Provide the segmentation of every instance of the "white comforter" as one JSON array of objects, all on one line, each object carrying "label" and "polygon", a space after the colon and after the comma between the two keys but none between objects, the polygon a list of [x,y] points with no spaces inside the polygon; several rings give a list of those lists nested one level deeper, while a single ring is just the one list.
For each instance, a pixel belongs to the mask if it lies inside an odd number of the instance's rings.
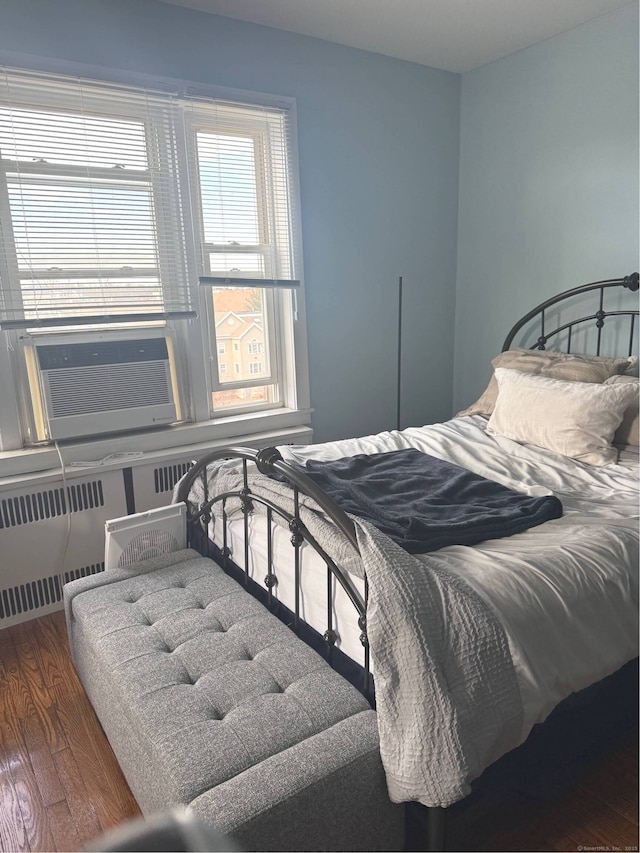
[{"label": "white comforter", "polygon": [[462,578],[486,602],[504,627],[513,659],[524,710],[521,739],[566,696],[610,674],[638,654],[638,455],[632,451],[623,452],[617,464],[599,468],[588,466],[547,451],[485,434],[486,419],[475,415],[436,425],[317,445],[279,447],[284,459],[303,463],[308,459],[334,459],[358,453],[376,453],[411,447],[458,464],[512,488],[534,495],[553,492],[563,503],[564,517],[505,539],[490,540],[473,547],[452,546],[425,556]]}]

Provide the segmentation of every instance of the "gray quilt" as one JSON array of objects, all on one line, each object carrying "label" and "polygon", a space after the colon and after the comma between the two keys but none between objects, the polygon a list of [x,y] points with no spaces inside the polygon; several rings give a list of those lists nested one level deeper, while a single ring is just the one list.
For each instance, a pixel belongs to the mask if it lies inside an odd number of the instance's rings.
[{"label": "gray quilt", "polygon": [[[376,683],[376,699],[382,758],[392,801],[418,801],[428,806],[449,806],[469,794],[471,781],[496,759],[520,742],[523,710],[515,673],[504,631],[485,603],[464,583],[433,562],[416,559],[367,522],[354,517],[361,557],[324,515],[312,499],[300,495],[300,511],[304,524],[336,563],[356,576],[369,578],[369,596],[367,626]],[[250,488],[293,513],[292,492],[287,485],[260,474],[250,465]],[[241,466],[237,461],[223,461],[210,467],[209,495],[236,490],[241,486]],[[197,480],[191,497],[196,503],[202,500],[201,483]],[[227,514],[239,509],[239,502],[227,501]],[[263,511],[256,502],[254,512]]]}]

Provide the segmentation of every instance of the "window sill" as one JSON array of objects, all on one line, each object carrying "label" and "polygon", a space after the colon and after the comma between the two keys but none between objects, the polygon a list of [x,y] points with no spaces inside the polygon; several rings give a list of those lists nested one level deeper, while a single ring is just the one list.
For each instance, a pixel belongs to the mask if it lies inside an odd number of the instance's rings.
[{"label": "window sill", "polygon": [[[197,423],[181,424],[149,430],[107,435],[79,441],[66,441],[59,446],[65,466],[75,462],[101,460],[112,453],[133,452],[145,455],[132,461],[142,463],[152,454],[158,454],[175,449],[193,448],[194,453],[212,447],[246,443],[254,446],[292,442],[311,443],[312,433],[309,423],[312,410],[279,409],[266,412],[244,414]],[[60,468],[60,460],[56,446],[50,445],[0,453],[0,478],[17,477]],[[86,472],[87,468],[74,466],[69,472]]]}]

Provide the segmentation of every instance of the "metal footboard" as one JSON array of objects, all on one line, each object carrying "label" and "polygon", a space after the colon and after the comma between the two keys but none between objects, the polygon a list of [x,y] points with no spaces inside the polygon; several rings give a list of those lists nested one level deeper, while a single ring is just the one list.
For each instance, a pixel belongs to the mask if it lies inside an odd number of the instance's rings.
[{"label": "metal footboard", "polygon": [[[363,597],[350,578],[325,551],[305,525],[300,515],[300,494],[311,497],[335,525],[358,555],[359,551],[354,524],[350,517],[308,477],[285,461],[275,447],[266,448],[259,451],[244,447],[232,447],[213,451],[195,463],[180,483],[176,495],[176,501],[186,503],[188,543],[197,548],[198,537],[208,530],[214,504],[221,504],[222,538],[221,557],[224,569],[228,570],[231,553],[228,545],[227,502],[232,499],[238,499],[243,517],[244,583],[248,586],[250,581],[249,564],[249,519],[257,503],[265,508],[267,537],[267,569],[263,582],[269,608],[273,601],[273,591],[278,582],[277,568],[274,564],[272,525],[275,516],[288,527],[293,552],[294,576],[293,628],[297,633],[300,627],[300,602],[302,579],[301,547],[305,543],[319,555],[327,569],[327,593],[326,626],[322,636],[330,664],[338,636],[334,626],[333,600],[335,584],[339,584],[355,609],[364,653],[362,692],[369,697],[371,690],[370,658],[366,619],[368,585],[365,576]],[[263,475],[280,475],[292,488],[293,512],[289,512],[269,499],[251,490],[249,479],[249,467],[252,463]],[[210,495],[207,474],[207,467],[215,462],[228,459],[241,461],[242,482],[238,489]],[[202,485],[203,500],[196,504],[191,497],[191,490],[199,477]]]}]

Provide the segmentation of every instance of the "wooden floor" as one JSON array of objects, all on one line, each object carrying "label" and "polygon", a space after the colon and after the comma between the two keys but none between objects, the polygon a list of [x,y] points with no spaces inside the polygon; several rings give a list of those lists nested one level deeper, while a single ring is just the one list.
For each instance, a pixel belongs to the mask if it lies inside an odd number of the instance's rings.
[{"label": "wooden floor", "polygon": [[[79,850],[102,832],[140,813],[70,662],[63,613],[58,613],[0,631],[0,850],[4,851],[32,851]],[[452,809],[448,849],[487,851],[633,851],[638,849],[638,749],[637,726],[628,727],[629,709],[622,716],[600,721],[609,734],[603,742],[581,733],[579,756],[563,752],[563,746],[576,737],[575,724],[563,718],[550,730],[554,757],[549,768],[548,744],[531,737],[532,749],[512,761],[519,771],[509,774],[509,759],[490,768],[480,781],[488,780],[470,798]],[[418,817],[414,821],[417,837],[421,836]]]},{"label": "wooden floor", "polygon": [[140,813],[116,760],[71,664],[63,612],[48,616],[0,631],[0,844],[3,851],[35,851],[78,850],[104,831]]}]

